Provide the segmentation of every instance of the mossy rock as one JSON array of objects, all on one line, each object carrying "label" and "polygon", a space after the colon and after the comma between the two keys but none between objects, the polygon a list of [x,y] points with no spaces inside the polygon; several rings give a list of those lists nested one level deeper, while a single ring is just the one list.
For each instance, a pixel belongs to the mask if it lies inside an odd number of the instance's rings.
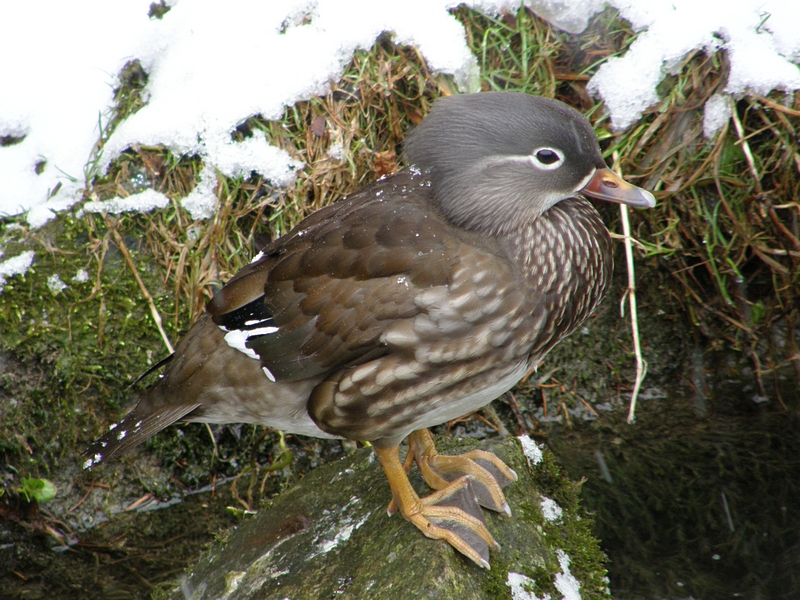
[{"label": "mossy rock", "polygon": [[[526,593],[559,598],[565,595],[563,586],[579,586],[581,598],[607,598],[605,559],[590,531],[591,523],[578,502],[578,485],[566,478],[547,451],[537,464],[531,464],[517,438],[493,439],[481,443],[444,437],[437,442],[444,454],[454,454],[480,448],[494,452],[518,473],[520,479],[505,490],[514,517],[487,514],[487,526],[502,547],[491,555],[491,570],[482,570],[442,541],[430,540],[398,515],[390,519],[385,511],[390,495],[381,467],[370,449],[359,450],[341,460],[313,470],[297,485],[276,496],[272,502],[216,543],[167,597],[198,600],[209,598],[243,599],[256,598],[391,598],[486,599],[512,598],[511,582]],[[555,501],[563,512],[559,518],[546,519],[541,509],[543,496]],[[424,485],[415,468],[410,476],[417,491],[423,491]]]}]

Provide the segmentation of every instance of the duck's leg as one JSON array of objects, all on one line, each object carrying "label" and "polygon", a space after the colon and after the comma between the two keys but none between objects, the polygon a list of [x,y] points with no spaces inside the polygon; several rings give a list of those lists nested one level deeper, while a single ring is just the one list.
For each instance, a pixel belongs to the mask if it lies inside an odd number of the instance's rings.
[{"label": "duck's leg", "polygon": [[399,449],[397,445],[383,446],[373,444],[374,449],[385,472],[391,489],[394,504],[408,521],[414,524],[428,537],[444,540],[484,569],[489,567],[489,547],[500,549],[486,527],[481,509],[476,499],[471,478],[465,475],[454,480],[427,497],[420,498],[414,490],[409,481],[404,466],[399,457]]},{"label": "duck's leg", "polygon": [[511,510],[501,490],[518,479],[516,473],[494,454],[481,450],[475,450],[456,456],[442,456],[436,450],[432,436],[427,428],[411,433],[408,437],[409,450],[406,459],[407,472],[410,468],[412,459],[418,466],[427,484],[432,488],[438,490],[442,489],[451,482],[466,475],[472,478],[474,490],[481,506],[510,516]]}]

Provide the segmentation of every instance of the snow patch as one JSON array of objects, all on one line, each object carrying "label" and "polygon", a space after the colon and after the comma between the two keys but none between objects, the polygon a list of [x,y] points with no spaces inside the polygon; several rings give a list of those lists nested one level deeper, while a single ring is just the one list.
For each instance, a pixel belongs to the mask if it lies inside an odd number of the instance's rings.
[{"label": "snow patch", "polygon": [[655,87],[669,74],[673,74],[688,55],[697,49],[711,55],[720,51],[726,51],[730,62],[730,72],[724,92],[729,95],[739,95],[749,92],[764,95],[775,89],[789,92],[800,88],[800,68],[791,61],[800,62],[800,3],[781,0],[741,0],[730,2],[718,0],[613,0],[608,3],[618,9],[621,17],[629,21],[639,34],[624,56],[611,58],[602,65],[589,84],[589,91],[602,97],[611,115],[614,130],[624,130],[640,119],[643,111],[660,101]]},{"label": "snow patch", "polygon": [[506,583],[511,590],[512,600],[551,600],[550,594],[546,594],[541,598],[535,595],[533,591],[535,584],[534,580],[524,575],[509,571],[507,577]]},{"label": "snow patch", "polygon": [[105,201],[95,201],[87,202],[83,207],[84,211],[95,213],[110,213],[117,214],[127,212],[150,212],[158,208],[165,208],[170,202],[168,197],[164,194],[151,189],[132,195],[125,198],[118,197]]},{"label": "snow patch", "polygon": [[544,519],[551,522],[560,521],[563,515],[563,509],[553,500],[543,496],[540,501],[540,505]]},{"label": "snow patch", "polygon": [[571,560],[563,550],[559,549],[556,551],[562,573],[556,574],[554,584],[556,588],[563,596],[563,600],[581,600],[580,589],[580,584],[576,578],[572,575],[569,568]]},{"label": "snow patch", "polygon": [[[556,552],[561,570],[555,577],[554,584],[557,590],[562,594],[561,600],[581,600],[580,591],[580,584],[570,572],[570,558],[563,550],[559,549]],[[535,584],[534,580],[524,575],[509,571],[506,583],[511,590],[512,600],[553,600],[549,593],[539,598],[533,591]]]},{"label": "snow patch", "polygon": [[709,98],[704,107],[703,130],[705,139],[712,139],[724,126],[728,122],[732,115],[731,101],[729,97],[723,94],[716,94]]},{"label": "snow patch", "polygon": [[211,218],[213,216],[215,207],[217,202],[217,197],[214,192],[218,182],[216,174],[213,168],[207,167],[201,171],[200,180],[192,191],[185,197],[181,200],[181,204],[190,214],[193,220],[202,220]]},{"label": "snow patch", "polygon": [[49,277],[47,281],[47,285],[51,293],[55,294],[59,293],[68,287],[61,279],[58,274],[54,274]]},{"label": "snow patch", "polygon": [[331,145],[327,153],[327,156],[332,159],[338,161],[344,161],[346,155],[344,147],[340,141]]},{"label": "snow patch", "polygon": [[[0,135],[15,139],[0,150],[0,216],[26,213],[29,226],[39,227],[76,202],[87,181],[130,147],[164,145],[177,156],[197,156],[206,164],[198,188],[183,201],[195,220],[209,217],[213,210],[213,168],[230,177],[246,177],[255,171],[279,186],[289,185],[302,165],[268,142],[260,130],[240,142],[232,139],[232,132],[254,114],[272,120],[280,118],[286,107],[329,90],[358,50],[367,50],[387,31],[396,43],[416,46],[433,71],[453,74],[462,91],[478,91],[478,63],[467,46],[464,28],[449,11],[459,3],[454,0],[313,0],[232,4],[221,11],[213,0],[173,3],[161,20],[148,18],[149,0],[88,0],[78,3],[51,3],[45,12],[32,2],[5,2],[0,9],[0,23],[13,23],[0,38],[0,61],[0,81],[15,94],[0,94]],[[724,96],[800,89],[800,1],[782,0],[608,0],[639,35],[623,55],[606,60],[590,83],[590,89],[604,99],[615,129],[626,129],[659,100],[655,87],[693,51],[727,52],[731,70],[723,91]],[[96,144],[110,116],[119,71],[129,60],[137,60],[148,74],[145,106],[118,125],[96,157]],[[592,16],[604,9],[602,0],[525,0],[526,5],[561,29],[574,33],[582,31]],[[519,0],[473,0],[469,7],[491,14],[518,10]],[[710,106],[705,132],[712,132],[725,116]],[[241,23],[259,23],[259,35],[242,35]],[[331,157],[338,159],[340,148],[331,146]],[[220,81],[237,81],[235,91]]]},{"label": "snow patch", "polygon": [[543,458],[542,452],[539,446],[527,435],[518,436],[518,439],[522,446],[523,452],[527,458],[530,466],[533,466],[541,462]]},{"label": "snow patch", "polygon": [[0,292],[2,292],[4,285],[9,277],[16,275],[24,275],[32,265],[35,254],[35,251],[27,251],[1,262],[0,263]]}]

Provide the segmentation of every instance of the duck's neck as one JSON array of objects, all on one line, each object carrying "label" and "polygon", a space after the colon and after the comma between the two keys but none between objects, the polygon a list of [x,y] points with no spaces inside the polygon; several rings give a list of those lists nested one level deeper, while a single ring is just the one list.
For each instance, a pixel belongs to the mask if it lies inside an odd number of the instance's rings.
[{"label": "duck's neck", "polygon": [[598,213],[588,201],[582,198],[572,198],[559,203],[544,213],[536,220],[504,237],[502,243],[512,263],[529,286],[531,295],[539,298],[535,303],[547,311],[547,323],[545,327],[557,339],[570,333],[591,314],[607,293],[613,268],[610,236]]}]

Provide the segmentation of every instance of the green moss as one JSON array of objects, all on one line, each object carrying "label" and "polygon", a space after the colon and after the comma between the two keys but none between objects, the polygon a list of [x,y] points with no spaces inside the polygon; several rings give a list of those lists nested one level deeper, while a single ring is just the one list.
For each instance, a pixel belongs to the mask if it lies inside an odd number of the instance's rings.
[{"label": "green moss", "polygon": [[[293,597],[332,597],[341,595],[348,598],[405,597],[480,599],[488,598],[511,599],[511,591],[506,582],[510,571],[526,574],[542,582],[535,591],[557,593],[552,581],[560,569],[555,550],[569,546],[576,557],[587,552],[564,543],[574,529],[565,529],[545,540],[540,535],[543,519],[539,511],[531,511],[533,523],[518,502],[538,493],[538,466],[530,471],[515,439],[485,441],[478,446],[497,453],[520,473],[520,480],[505,489],[514,514],[511,519],[487,513],[488,526],[503,547],[491,555],[492,570],[487,571],[477,568],[446,544],[427,539],[407,521],[396,517],[389,520],[384,510],[389,495],[379,466],[367,450],[352,453],[341,461],[318,469],[273,499],[270,509],[242,522],[221,544],[214,544],[183,582],[183,589],[194,589],[199,597],[217,597],[224,589],[231,573],[245,573],[241,583],[252,595],[270,597],[278,593]],[[440,438],[436,441],[442,452],[459,453],[477,448],[475,441]],[[416,470],[411,471],[412,483],[419,490],[425,489]],[[583,597],[602,598],[586,585]],[[320,550],[337,538],[335,550]],[[177,588],[165,597],[181,597]],[[347,538],[339,536],[347,528]]]},{"label": "green moss", "polygon": [[[3,393],[25,403],[25,408],[3,416],[6,426],[0,433],[8,464],[13,464],[29,453],[24,444],[36,449],[26,460],[31,468],[48,470],[50,464],[57,464],[78,446],[85,426],[96,428],[96,417],[107,418],[106,414],[95,415],[95,409],[120,404],[122,388],[159,353],[158,342],[148,324],[148,308],[137,299],[140,292],[133,278],[126,271],[118,252],[103,241],[108,231],[98,217],[88,216],[82,219],[62,218],[33,234],[25,242],[8,244],[5,250],[10,253],[32,248],[36,253],[33,268],[24,276],[10,279],[3,292],[3,309],[0,313],[1,348],[3,355],[21,367],[4,370]],[[162,312],[174,311],[174,301],[163,293],[164,286],[151,270],[142,268],[140,274],[148,287],[162,292],[157,298],[157,305]],[[47,280],[57,275],[67,286],[63,291],[51,291]],[[72,281],[81,269],[89,273],[89,281]],[[57,421],[60,435],[49,436],[46,428]],[[131,236],[136,236],[136,225],[132,223]],[[62,248],[74,249],[63,253]]]},{"label": "green moss", "polygon": [[[9,278],[0,301],[0,458],[6,466],[0,486],[18,485],[21,477],[48,477],[58,484],[62,515],[85,496],[87,482],[76,476],[80,462],[79,449],[124,412],[148,380],[128,391],[135,378],[166,353],[143,293],[111,230],[118,232],[173,341],[192,323],[219,282],[226,281],[269,239],[282,235],[306,215],[398,166],[405,129],[420,122],[435,97],[456,92],[453,78],[431,74],[414,49],[394,46],[386,36],[369,51],[359,52],[329,95],[288,107],[277,123],[253,116],[233,136],[240,140],[258,130],[306,165],[289,191],[279,190],[260,178],[220,179],[215,219],[194,223],[178,202],[193,189],[203,165],[197,157],[179,157],[162,148],[143,147],[123,152],[102,177],[95,174],[85,198],[105,199],[153,188],[174,199],[169,208],[149,215],[109,217],[64,213],[41,230],[30,231],[21,217],[0,222],[0,244],[7,258],[25,250],[36,250],[34,266],[25,276]],[[792,205],[779,200],[797,196],[797,116],[768,105],[769,100],[742,100],[735,107],[761,178],[755,181],[742,149],[742,139],[731,128],[711,144],[702,137],[700,108],[727,70],[724,57],[693,54],[662,86],[663,101],[625,134],[612,133],[601,105],[586,94],[585,83],[602,61],[627,49],[636,35],[610,8],[595,18],[581,37],[561,34],[523,8],[492,19],[461,7],[454,11],[479,62],[483,90],[510,89],[558,97],[581,109],[595,124],[607,158],[617,155],[627,177],[658,192],[659,208],[633,215],[633,231],[645,250],[638,254],[640,321],[652,383],[673,379],[692,350],[731,348],[759,359],[757,370],[783,377],[796,351],[797,242]],[[169,497],[182,485],[195,487],[248,470],[237,483],[240,498],[251,505],[251,475],[257,490],[264,476],[254,466],[272,463],[281,453],[276,436],[254,427],[214,427],[214,444],[204,426],[173,427],[152,439],[138,459],[125,458],[98,477],[118,486],[108,498],[152,492]],[[550,414],[568,414],[566,408],[625,401],[633,366],[628,324],[619,320],[615,299],[623,294],[624,277],[618,277],[608,300],[582,330],[560,344],[530,381],[517,389],[516,414],[509,399],[495,403],[507,430],[536,430],[533,418],[543,394],[535,378],[543,376]],[[519,498],[519,518],[536,525],[533,530],[545,540],[578,540],[560,545],[572,558],[571,570],[598,597],[604,596],[602,574],[603,556],[589,537],[591,521],[579,505],[577,491],[549,456],[537,469],[541,491],[575,514],[559,525],[544,522],[536,498]],[[291,468],[268,478],[262,499],[295,481],[295,477],[343,453],[338,442],[288,439],[294,458]],[[97,151],[120,122],[142,107],[147,75],[135,61],[121,72],[115,110],[105,117]],[[484,580],[486,595],[506,597],[509,565],[525,557],[500,553]],[[552,548],[537,565],[522,571],[545,590],[560,567]],[[51,293],[46,280],[57,273],[69,288]],[[617,231],[616,210],[602,209],[606,222]],[[334,160],[327,154],[335,143],[344,149],[343,160]],[[71,281],[80,268],[90,273],[87,283]],[[689,314],[695,331],[674,324]],[[0,145],[18,143],[3,137]]]},{"label": "green moss", "polygon": [[580,498],[580,485],[569,478],[552,453],[545,452],[542,460],[534,469],[541,495],[553,499],[563,509],[563,517],[558,521],[548,521],[543,517],[539,503],[531,501],[519,504],[525,518],[540,524],[544,538],[548,540],[550,550],[546,566],[536,569],[529,575],[540,587],[540,591],[557,597],[558,593],[554,586],[555,574],[562,571],[554,549],[563,550],[570,559],[570,571],[581,584],[581,594],[583,598],[608,598],[605,563],[606,557],[593,533],[593,520],[584,508]]}]

